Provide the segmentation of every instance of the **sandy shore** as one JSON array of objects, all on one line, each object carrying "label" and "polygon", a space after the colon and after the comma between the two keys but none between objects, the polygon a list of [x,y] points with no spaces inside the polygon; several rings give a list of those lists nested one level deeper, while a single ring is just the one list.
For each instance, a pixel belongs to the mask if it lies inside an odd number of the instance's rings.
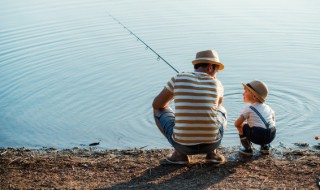
[{"label": "sandy shore", "polygon": [[161,162],[172,150],[167,149],[145,150],[140,149],[120,150],[109,150],[105,151],[93,149],[81,149],[77,148],[62,150],[57,150],[53,148],[32,150],[22,148],[18,149],[8,148],[0,148],[0,189],[180,189],[301,189],[320,189],[316,182],[320,177],[320,150],[296,150],[290,149],[282,151],[272,150],[272,154],[265,156],[256,151],[254,157],[242,157],[237,151],[237,147],[233,148],[219,148],[220,152],[224,154],[228,161],[224,164],[219,166],[204,163],[204,155],[200,155],[192,156],[191,164],[184,166],[166,165],[162,165]]}]

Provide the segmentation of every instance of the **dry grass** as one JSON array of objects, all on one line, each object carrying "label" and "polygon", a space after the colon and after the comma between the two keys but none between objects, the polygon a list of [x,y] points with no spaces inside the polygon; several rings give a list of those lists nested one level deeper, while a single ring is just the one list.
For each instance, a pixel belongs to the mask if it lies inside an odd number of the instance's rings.
[{"label": "dry grass", "polygon": [[0,189],[296,189],[319,189],[315,181],[320,178],[320,152],[315,150],[289,150],[281,152],[274,150],[272,155],[264,156],[256,152],[255,156],[249,158],[240,156],[234,148],[227,149],[223,148],[219,150],[225,155],[228,160],[225,164],[219,166],[206,164],[203,159],[204,155],[192,156],[192,162],[186,166],[161,165],[160,161],[172,151],[159,149],[155,150],[140,150],[136,149],[128,150],[111,150],[105,151],[82,149],[77,148],[59,151],[52,149],[33,150],[4,148],[0,150]]}]

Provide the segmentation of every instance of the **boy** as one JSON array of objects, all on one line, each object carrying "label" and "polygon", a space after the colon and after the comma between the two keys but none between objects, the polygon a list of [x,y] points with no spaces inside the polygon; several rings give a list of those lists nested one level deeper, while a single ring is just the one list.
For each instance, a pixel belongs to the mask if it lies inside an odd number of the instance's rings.
[{"label": "boy", "polygon": [[247,155],[252,155],[253,153],[252,146],[251,142],[252,142],[261,146],[260,152],[263,154],[269,154],[270,144],[276,136],[275,121],[275,114],[273,110],[265,103],[266,98],[268,94],[268,88],[266,84],[261,81],[255,80],[246,84],[242,84],[244,88],[243,99],[244,103],[250,103],[250,106],[246,106],[241,114],[238,118],[234,123],[235,126],[238,130],[240,138],[240,141],[243,147],[240,148],[240,153]]}]

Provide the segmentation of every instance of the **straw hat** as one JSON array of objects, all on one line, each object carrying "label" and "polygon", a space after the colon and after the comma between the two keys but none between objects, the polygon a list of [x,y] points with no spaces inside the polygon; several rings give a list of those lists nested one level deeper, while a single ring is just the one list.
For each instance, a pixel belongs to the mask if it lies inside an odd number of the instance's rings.
[{"label": "straw hat", "polygon": [[218,54],[215,50],[208,50],[204,51],[201,51],[196,54],[196,59],[192,61],[192,64],[195,65],[200,63],[204,63],[215,64],[219,66],[219,70],[223,70],[224,69],[224,65],[220,62]]},{"label": "straw hat", "polygon": [[261,81],[255,80],[250,82],[246,84],[243,84],[242,82],[243,87],[247,89],[251,92],[263,103],[264,103],[268,94],[268,89],[267,85],[263,82]]}]

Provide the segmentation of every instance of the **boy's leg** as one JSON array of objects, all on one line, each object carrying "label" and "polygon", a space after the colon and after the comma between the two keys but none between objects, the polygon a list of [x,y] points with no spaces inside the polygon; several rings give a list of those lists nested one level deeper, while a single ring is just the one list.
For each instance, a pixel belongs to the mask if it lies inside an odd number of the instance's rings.
[{"label": "boy's leg", "polygon": [[270,128],[272,129],[266,129],[265,136],[264,134],[265,138],[264,137],[265,141],[262,145],[261,143],[260,153],[261,151],[261,153],[266,155],[270,153],[270,144],[274,139],[276,135],[276,129],[274,128]]},{"label": "boy's leg", "polygon": [[265,155],[269,154],[270,146],[270,144],[262,144],[260,148],[260,152],[263,154],[267,154]]},{"label": "boy's leg", "polygon": [[243,147],[244,148],[240,148],[240,153],[247,155],[252,155],[253,152],[252,148],[252,144],[245,134],[250,134],[250,132],[249,132],[251,129],[249,125],[247,124],[246,124],[242,126],[243,134],[241,134],[239,133],[240,140],[241,144]]}]

